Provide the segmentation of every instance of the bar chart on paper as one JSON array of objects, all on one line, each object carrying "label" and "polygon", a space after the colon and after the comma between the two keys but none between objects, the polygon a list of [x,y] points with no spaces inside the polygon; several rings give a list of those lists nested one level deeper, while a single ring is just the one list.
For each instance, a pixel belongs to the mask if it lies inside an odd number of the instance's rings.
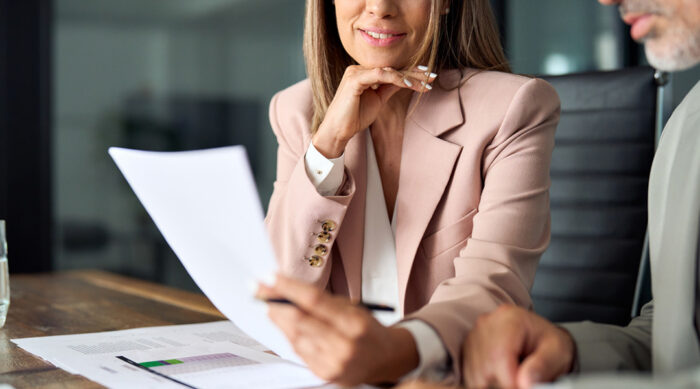
[{"label": "bar chart on paper", "polygon": [[261,351],[264,347],[246,336],[230,321],[143,328],[108,332],[18,339],[12,340],[26,350],[70,372],[83,375],[110,388],[176,389],[180,388],[214,389],[218,388],[235,389],[263,388],[278,389],[312,387],[324,384],[306,368],[289,362],[267,352]]},{"label": "bar chart on paper", "polygon": [[174,375],[201,372],[216,369],[240,366],[255,364],[260,363],[255,361],[229,353],[220,353],[218,354],[213,354],[154,361],[143,362],[139,362],[139,365],[166,375]]},{"label": "bar chart on paper", "polygon": [[[275,362],[269,361],[265,363],[227,352],[223,352],[166,359],[160,359],[143,362],[135,362],[143,369],[188,388],[248,388],[255,387],[276,388],[280,389],[287,388],[315,386],[322,383],[307,370],[287,362]],[[119,355],[117,358],[131,362],[128,358]]]}]

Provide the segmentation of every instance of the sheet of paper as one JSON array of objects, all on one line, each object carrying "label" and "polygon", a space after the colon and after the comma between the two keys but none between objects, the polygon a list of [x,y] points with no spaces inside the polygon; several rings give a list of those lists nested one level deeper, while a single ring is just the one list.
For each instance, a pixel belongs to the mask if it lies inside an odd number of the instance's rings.
[{"label": "sheet of paper", "polygon": [[253,290],[257,280],[268,278],[278,269],[264,225],[264,217],[244,148],[239,145],[217,149],[183,152],[150,152],[113,148],[108,151],[161,232],[192,278],[217,308],[245,332],[284,358],[301,363],[283,334],[267,317],[265,304],[253,299]]},{"label": "sheet of paper", "polygon": [[113,352],[125,352],[186,347],[213,344],[227,344],[231,343],[258,351],[265,351],[269,349],[248,336],[230,321],[221,321],[208,323],[185,325],[149,327],[117,331],[70,335],[13,339],[12,341],[22,348],[47,360],[56,360],[64,357],[73,358],[108,355]]},{"label": "sheet of paper", "polygon": [[86,334],[19,339],[12,340],[20,347],[71,373],[79,374],[111,388],[183,388],[183,385],[134,366],[116,357],[121,356],[188,385],[199,388],[292,388],[313,386],[323,384],[307,369],[262,351],[265,347],[247,336],[230,321],[200,324],[142,328],[129,330]]}]

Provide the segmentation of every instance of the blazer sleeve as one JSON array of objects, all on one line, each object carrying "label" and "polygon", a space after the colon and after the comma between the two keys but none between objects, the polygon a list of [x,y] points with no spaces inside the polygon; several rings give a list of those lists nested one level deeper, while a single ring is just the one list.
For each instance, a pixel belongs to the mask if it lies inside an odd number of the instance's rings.
[{"label": "blazer sleeve", "polygon": [[490,311],[505,303],[531,308],[532,304],[529,293],[540,256],[548,245],[550,236],[549,189],[550,184],[549,169],[554,142],[554,133],[559,120],[560,106],[558,95],[548,83],[536,78],[523,83],[514,94],[495,137],[483,152],[482,163],[483,187],[477,213],[474,217],[472,234],[454,262],[455,276],[442,282],[435,290],[428,304],[409,317],[425,321],[437,331],[450,355],[454,380],[461,381],[462,344],[479,315]]},{"label": "blazer sleeve", "polygon": [[[346,169],[346,178],[336,196],[325,197],[319,194],[316,188],[307,175],[305,164],[305,154],[310,142],[309,119],[308,109],[311,105],[310,98],[303,98],[310,95],[297,86],[275,94],[270,104],[270,119],[272,128],[278,143],[276,178],[265,221],[266,227],[277,258],[281,273],[313,284],[321,288],[327,287],[330,274],[332,257],[331,252],[349,204],[355,192],[354,181]],[[323,224],[329,221],[334,225],[333,231],[329,231],[330,241],[321,243],[316,236],[323,231]],[[315,255],[322,257],[321,266],[312,266],[307,259]],[[325,255],[317,255],[315,248],[320,244],[324,245],[327,251]],[[299,107],[307,102],[308,107]]]},{"label": "blazer sleeve", "polygon": [[625,327],[589,322],[569,323],[559,324],[570,333],[576,344],[577,349],[574,373],[579,372],[585,373],[600,371],[623,370],[635,370],[650,371],[652,366],[651,343],[653,311],[653,300],[644,306],[639,316],[635,318]]}]

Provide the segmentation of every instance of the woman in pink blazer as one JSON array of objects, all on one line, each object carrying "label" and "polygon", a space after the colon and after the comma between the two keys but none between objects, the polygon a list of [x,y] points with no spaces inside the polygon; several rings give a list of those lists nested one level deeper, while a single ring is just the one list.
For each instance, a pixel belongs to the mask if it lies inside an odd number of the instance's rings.
[{"label": "woman in pink blazer", "polygon": [[[277,176],[266,221],[283,275],[272,285],[261,285],[260,295],[286,297],[297,305],[270,304],[270,315],[289,338],[299,355],[318,376],[343,384],[390,382],[412,377],[458,381],[463,340],[479,315],[506,303],[531,308],[530,290],[539,258],[549,243],[549,167],[560,106],[556,92],[544,81],[510,74],[496,31],[488,0],[334,0],[308,0],[304,48],[309,78],[275,95],[270,105],[270,119],[279,144]],[[398,324],[385,326],[350,300],[394,304],[401,316]]]}]

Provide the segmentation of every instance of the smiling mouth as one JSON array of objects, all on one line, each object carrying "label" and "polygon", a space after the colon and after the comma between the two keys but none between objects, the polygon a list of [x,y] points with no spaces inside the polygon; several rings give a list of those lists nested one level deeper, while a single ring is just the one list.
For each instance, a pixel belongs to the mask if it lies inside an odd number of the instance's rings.
[{"label": "smiling mouth", "polygon": [[408,34],[402,33],[390,32],[385,30],[383,31],[374,31],[359,29],[366,42],[372,46],[377,47],[388,47],[392,46],[405,38]]},{"label": "smiling mouth", "polygon": [[361,30],[373,38],[378,39],[387,39],[404,35],[406,34],[400,34],[382,33],[365,30]]}]

